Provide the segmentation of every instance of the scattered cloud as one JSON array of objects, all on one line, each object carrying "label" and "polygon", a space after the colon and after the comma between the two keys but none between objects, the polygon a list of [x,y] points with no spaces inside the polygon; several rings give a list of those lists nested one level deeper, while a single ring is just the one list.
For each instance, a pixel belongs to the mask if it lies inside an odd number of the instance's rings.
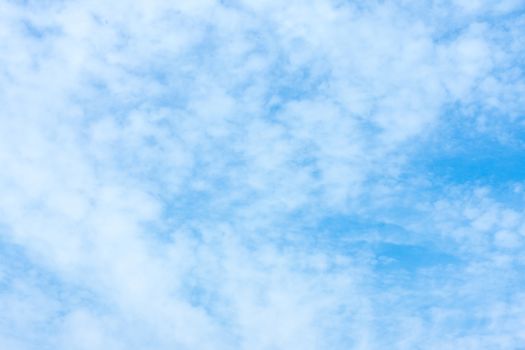
[{"label": "scattered cloud", "polygon": [[279,1],[25,1],[0,0],[0,347],[7,349],[365,349],[518,349],[524,343],[525,309],[523,183],[523,65],[524,4],[520,1],[373,1],[364,3],[329,0]]}]

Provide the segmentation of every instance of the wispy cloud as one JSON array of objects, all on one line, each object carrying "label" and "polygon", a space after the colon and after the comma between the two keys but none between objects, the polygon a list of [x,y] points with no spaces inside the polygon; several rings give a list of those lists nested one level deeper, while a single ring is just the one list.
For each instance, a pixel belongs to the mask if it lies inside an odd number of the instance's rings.
[{"label": "wispy cloud", "polygon": [[426,1],[422,2],[264,1],[4,1],[0,3],[0,348],[11,349],[376,349],[518,349],[524,342],[525,316],[523,262],[525,227],[523,200],[524,70],[523,64],[524,4],[520,1]]}]

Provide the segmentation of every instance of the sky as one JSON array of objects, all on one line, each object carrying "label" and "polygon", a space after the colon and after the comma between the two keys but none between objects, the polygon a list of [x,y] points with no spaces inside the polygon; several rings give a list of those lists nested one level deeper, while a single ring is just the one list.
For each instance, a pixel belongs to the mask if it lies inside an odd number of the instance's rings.
[{"label": "sky", "polygon": [[521,0],[366,0],[132,0],[0,0],[0,349],[11,350],[284,350],[525,349],[525,2]]}]

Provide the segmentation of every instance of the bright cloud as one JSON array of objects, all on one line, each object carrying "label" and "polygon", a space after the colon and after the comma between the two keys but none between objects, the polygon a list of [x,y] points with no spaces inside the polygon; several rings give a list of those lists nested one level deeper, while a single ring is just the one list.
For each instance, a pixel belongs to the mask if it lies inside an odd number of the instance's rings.
[{"label": "bright cloud", "polygon": [[381,1],[359,2],[327,0],[297,1],[22,1],[0,0],[0,348],[9,350],[56,349],[246,349],[253,350],[286,349],[518,349],[525,344],[525,244],[524,187],[525,85],[524,66],[525,4],[521,1]]}]

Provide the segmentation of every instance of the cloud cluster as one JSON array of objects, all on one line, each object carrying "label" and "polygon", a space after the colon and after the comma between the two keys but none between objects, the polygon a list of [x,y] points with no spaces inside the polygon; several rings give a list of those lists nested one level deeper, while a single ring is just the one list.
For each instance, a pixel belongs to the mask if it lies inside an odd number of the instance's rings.
[{"label": "cloud cluster", "polygon": [[[523,157],[524,70],[523,65],[524,5],[519,1],[373,1],[364,3],[331,0],[293,1],[14,1],[0,2],[0,349],[364,349],[517,349],[524,341],[525,314],[523,268],[524,223],[521,172],[510,178],[498,173],[493,163],[505,153],[513,165]],[[450,159],[466,164],[482,151],[491,154],[485,161],[490,177],[464,176]]]}]

